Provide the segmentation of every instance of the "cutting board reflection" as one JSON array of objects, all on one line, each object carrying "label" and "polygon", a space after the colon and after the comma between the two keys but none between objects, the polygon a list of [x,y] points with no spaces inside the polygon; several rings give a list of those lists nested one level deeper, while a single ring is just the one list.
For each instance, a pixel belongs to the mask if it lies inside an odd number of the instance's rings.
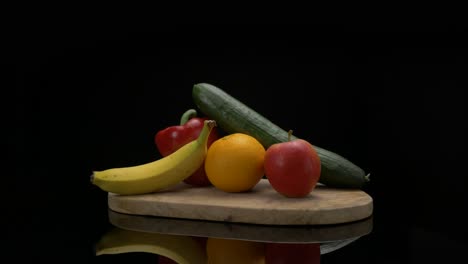
[{"label": "cutting board reflection", "polygon": [[183,183],[169,190],[152,194],[136,195],[120,195],[109,193],[108,198],[108,205],[111,210],[122,213],[136,215],[143,215],[215,221],[272,225],[320,225],[346,223],[363,219],[372,215],[373,207],[373,198],[363,191],[356,189],[337,189],[319,185],[306,198],[287,198],[276,192],[266,179],[262,179],[250,192],[240,193],[227,193],[212,187],[192,187]]}]

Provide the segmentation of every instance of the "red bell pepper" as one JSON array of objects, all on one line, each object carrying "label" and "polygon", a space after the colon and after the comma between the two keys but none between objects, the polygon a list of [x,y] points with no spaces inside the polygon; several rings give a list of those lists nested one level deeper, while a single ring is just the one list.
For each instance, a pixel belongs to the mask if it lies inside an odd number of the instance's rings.
[{"label": "red bell pepper", "polygon": [[[157,132],[155,136],[155,143],[160,153],[163,157],[167,156],[186,144],[198,138],[199,135],[207,118],[196,117],[197,112],[193,109],[189,109],[183,114],[179,125],[171,126]],[[193,174],[184,180],[185,183],[196,186],[208,186],[212,184],[207,177],[205,171],[204,166],[202,166]],[[216,127],[214,127],[209,136],[207,144],[208,147],[216,140],[220,137]]]}]

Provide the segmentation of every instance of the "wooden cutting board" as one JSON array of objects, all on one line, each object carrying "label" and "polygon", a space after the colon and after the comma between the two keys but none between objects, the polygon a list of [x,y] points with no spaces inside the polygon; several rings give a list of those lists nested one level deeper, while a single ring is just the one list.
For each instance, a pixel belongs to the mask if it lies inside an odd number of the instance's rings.
[{"label": "wooden cutting board", "polygon": [[111,224],[119,228],[135,231],[150,233],[155,233],[175,235],[201,237],[209,237],[226,239],[243,240],[261,242],[290,243],[328,243],[338,241],[353,240],[371,233],[373,226],[373,216],[361,220],[347,223],[332,225],[310,225],[302,226],[280,225],[264,225],[240,223],[233,223],[171,218],[164,217],[146,216],[124,214],[108,210],[108,216]]},{"label": "wooden cutting board", "polygon": [[330,188],[319,184],[306,198],[287,198],[278,193],[272,188],[267,179],[262,179],[251,191],[243,193],[227,193],[212,187],[192,187],[184,183],[178,185],[168,190],[156,193],[140,195],[120,195],[109,193],[108,198],[108,205],[111,210],[125,214],[154,216],[227,222],[272,225],[321,225],[347,223],[363,219],[372,215],[373,207],[373,198],[363,191],[356,189],[344,189]]}]

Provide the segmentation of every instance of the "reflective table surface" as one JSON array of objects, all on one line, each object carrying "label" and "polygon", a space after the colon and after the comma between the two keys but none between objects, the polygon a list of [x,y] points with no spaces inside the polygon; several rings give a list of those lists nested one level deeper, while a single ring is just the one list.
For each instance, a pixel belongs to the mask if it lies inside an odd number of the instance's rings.
[{"label": "reflective table surface", "polygon": [[372,232],[373,218],[371,217],[358,221],[344,224],[313,226],[272,226],[248,224],[243,224],[164,218],[149,216],[138,216],[118,213],[108,209],[110,225],[106,232],[98,239],[95,245],[96,261],[118,261],[130,255],[134,257],[142,258],[142,263],[152,256],[161,263],[319,263],[333,253],[360,241]]},{"label": "reflective table surface", "polygon": [[432,260],[453,261],[463,256],[466,245],[464,225],[453,218],[452,225],[441,222],[439,226],[428,226],[426,222],[420,222],[416,211],[400,211],[400,216],[396,215],[397,210],[390,206],[383,208],[377,205],[371,217],[355,222],[336,225],[318,226],[272,226],[176,219],[130,215],[114,212],[108,209],[106,202],[106,193],[93,189],[94,196],[84,196],[74,199],[60,199],[57,197],[68,197],[66,193],[56,193],[57,199],[47,204],[39,196],[33,201],[37,207],[24,204],[21,210],[17,210],[22,203],[16,205],[14,214],[7,205],[5,213],[7,222],[5,233],[7,243],[4,249],[5,257],[11,257],[17,262],[103,263],[173,263],[170,259],[185,263],[199,263],[210,259],[212,263],[219,263],[220,257],[226,264],[228,259],[250,263],[292,263],[298,263],[295,257],[300,256],[304,263],[342,263],[346,261],[365,263],[419,263]]}]

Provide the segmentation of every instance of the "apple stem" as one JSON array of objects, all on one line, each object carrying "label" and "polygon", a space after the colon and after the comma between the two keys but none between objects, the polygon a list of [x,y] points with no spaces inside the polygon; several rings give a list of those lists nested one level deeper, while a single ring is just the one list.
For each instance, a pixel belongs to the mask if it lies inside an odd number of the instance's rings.
[{"label": "apple stem", "polygon": [[288,141],[291,141],[291,137],[293,132],[293,130],[289,130],[288,133]]}]

